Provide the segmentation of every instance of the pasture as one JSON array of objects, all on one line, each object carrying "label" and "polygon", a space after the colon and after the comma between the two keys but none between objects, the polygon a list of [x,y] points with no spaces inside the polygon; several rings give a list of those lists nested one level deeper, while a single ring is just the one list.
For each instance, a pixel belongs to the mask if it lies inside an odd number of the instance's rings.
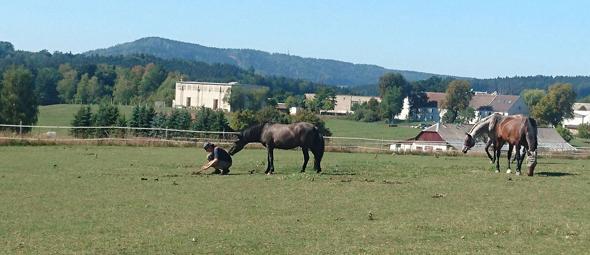
[{"label": "pasture", "polygon": [[228,254],[409,254],[453,254],[464,253],[497,254],[517,253],[526,254],[582,254],[590,250],[590,161],[540,158],[535,177],[518,176],[494,173],[491,164],[483,157],[465,157],[332,153],[326,153],[323,163],[324,174],[298,173],[302,158],[300,151],[275,151],[276,175],[263,176],[266,155],[264,150],[244,150],[235,156],[231,174],[227,176],[189,175],[203,163],[205,155],[203,149],[106,146],[2,146],[0,154],[0,254],[70,253],[111,254],[201,254],[205,253]]}]

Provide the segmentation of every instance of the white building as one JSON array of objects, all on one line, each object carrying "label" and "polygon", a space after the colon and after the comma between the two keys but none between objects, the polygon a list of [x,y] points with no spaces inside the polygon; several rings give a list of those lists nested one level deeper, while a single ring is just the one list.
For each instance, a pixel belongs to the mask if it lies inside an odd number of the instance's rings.
[{"label": "white building", "polygon": [[[475,109],[475,118],[469,123],[474,124],[476,121],[493,113],[499,113],[503,115],[523,114],[528,116],[529,110],[524,101],[520,96],[512,95],[502,95],[482,93],[475,93],[470,101],[469,106]],[[413,119],[421,121],[431,121],[438,122],[446,112],[447,110],[441,107],[443,101],[445,100],[446,94],[442,92],[426,92],[428,100],[428,106],[418,109],[417,116],[412,116]],[[404,120],[410,118],[409,103],[408,98],[405,97],[401,113],[396,118]]]},{"label": "white building", "polygon": [[203,106],[214,110],[221,109],[225,111],[231,111],[229,102],[225,98],[230,96],[231,88],[239,84],[235,82],[225,83],[199,82],[187,81],[181,81],[176,83],[175,98],[172,103],[173,107],[199,107]]},{"label": "white building", "polygon": [[578,125],[582,124],[586,124],[590,123],[590,103],[574,103],[572,107],[573,109],[574,114],[574,118],[570,119],[564,119],[563,122],[563,126],[566,128],[570,129],[573,133],[577,133],[577,131]]}]

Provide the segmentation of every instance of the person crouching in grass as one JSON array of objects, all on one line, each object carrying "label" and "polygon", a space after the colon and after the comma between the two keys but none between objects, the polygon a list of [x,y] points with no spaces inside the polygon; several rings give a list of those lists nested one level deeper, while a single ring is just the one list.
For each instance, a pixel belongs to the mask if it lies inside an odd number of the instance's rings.
[{"label": "person crouching in grass", "polygon": [[208,142],[204,144],[203,148],[209,153],[207,157],[208,162],[203,165],[198,173],[212,167],[216,170],[211,174],[218,174],[225,175],[229,174],[232,163],[232,159],[228,152],[221,148],[216,146],[212,143]]}]

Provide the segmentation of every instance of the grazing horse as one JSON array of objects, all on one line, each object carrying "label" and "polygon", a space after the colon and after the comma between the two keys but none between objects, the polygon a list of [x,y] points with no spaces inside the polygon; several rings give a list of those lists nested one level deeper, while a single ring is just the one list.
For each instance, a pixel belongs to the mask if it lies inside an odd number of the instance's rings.
[{"label": "grazing horse", "polygon": [[[537,149],[537,125],[534,119],[520,115],[504,116],[498,114],[494,114],[481,120],[472,129],[466,136],[463,151],[465,154],[475,143],[474,136],[478,136],[486,132],[494,145],[495,158],[499,159],[501,150],[502,146],[506,143],[513,145],[516,149],[516,155],[517,165],[516,174],[520,175],[523,158],[520,154],[521,145],[524,147],[528,158],[528,175],[532,176],[536,165]],[[508,156],[508,173],[510,173],[510,158],[513,147],[509,147]],[[499,160],[496,160],[496,172],[499,172]]]},{"label": "grazing horse", "polygon": [[244,130],[238,135],[238,139],[230,149],[228,154],[233,155],[243,149],[246,144],[254,142],[258,142],[267,148],[268,156],[267,158],[268,162],[265,173],[270,174],[274,173],[273,152],[274,148],[283,149],[292,149],[297,147],[301,147],[303,152],[304,160],[301,172],[304,172],[309,159],[309,149],[314,154],[314,168],[318,174],[321,172],[321,168],[320,163],[322,159],[324,151],[324,139],[317,127],[310,123],[304,122],[289,124],[274,124],[268,123],[255,125]]}]

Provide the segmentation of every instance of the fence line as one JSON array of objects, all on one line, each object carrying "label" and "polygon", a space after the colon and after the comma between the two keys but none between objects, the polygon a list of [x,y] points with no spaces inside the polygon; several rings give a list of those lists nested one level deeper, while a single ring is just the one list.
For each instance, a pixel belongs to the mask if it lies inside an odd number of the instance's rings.
[{"label": "fence line", "polygon": [[[89,127],[71,126],[45,126],[0,124],[0,128],[12,128],[20,133],[10,132],[0,132],[0,143],[23,141],[41,144],[57,144],[61,143],[72,144],[87,144],[91,143],[102,144],[112,144],[173,146],[193,146],[197,143],[208,141],[220,144],[231,144],[235,139],[235,135],[239,132],[188,130],[165,128],[119,127],[115,126],[103,127],[93,126]],[[334,136],[325,138],[327,150],[331,151],[392,153],[390,146],[397,144],[411,146],[414,141],[402,140],[392,140],[356,137],[347,137]],[[590,156],[590,147],[577,147],[575,151],[565,152],[553,151],[549,147],[545,148],[540,146],[540,153],[551,155],[567,154],[577,156]],[[446,153],[442,151],[433,149],[433,146],[449,147],[449,143],[442,141],[427,142],[423,141],[417,146],[424,150],[418,153]],[[91,131],[84,137],[76,137],[73,133],[85,130]],[[473,153],[483,153],[483,145],[479,145]],[[28,134],[21,133],[24,128],[32,130]],[[398,151],[396,153],[408,153],[409,151]],[[260,147],[255,144],[248,147]],[[430,150],[425,149],[430,146]]]}]

